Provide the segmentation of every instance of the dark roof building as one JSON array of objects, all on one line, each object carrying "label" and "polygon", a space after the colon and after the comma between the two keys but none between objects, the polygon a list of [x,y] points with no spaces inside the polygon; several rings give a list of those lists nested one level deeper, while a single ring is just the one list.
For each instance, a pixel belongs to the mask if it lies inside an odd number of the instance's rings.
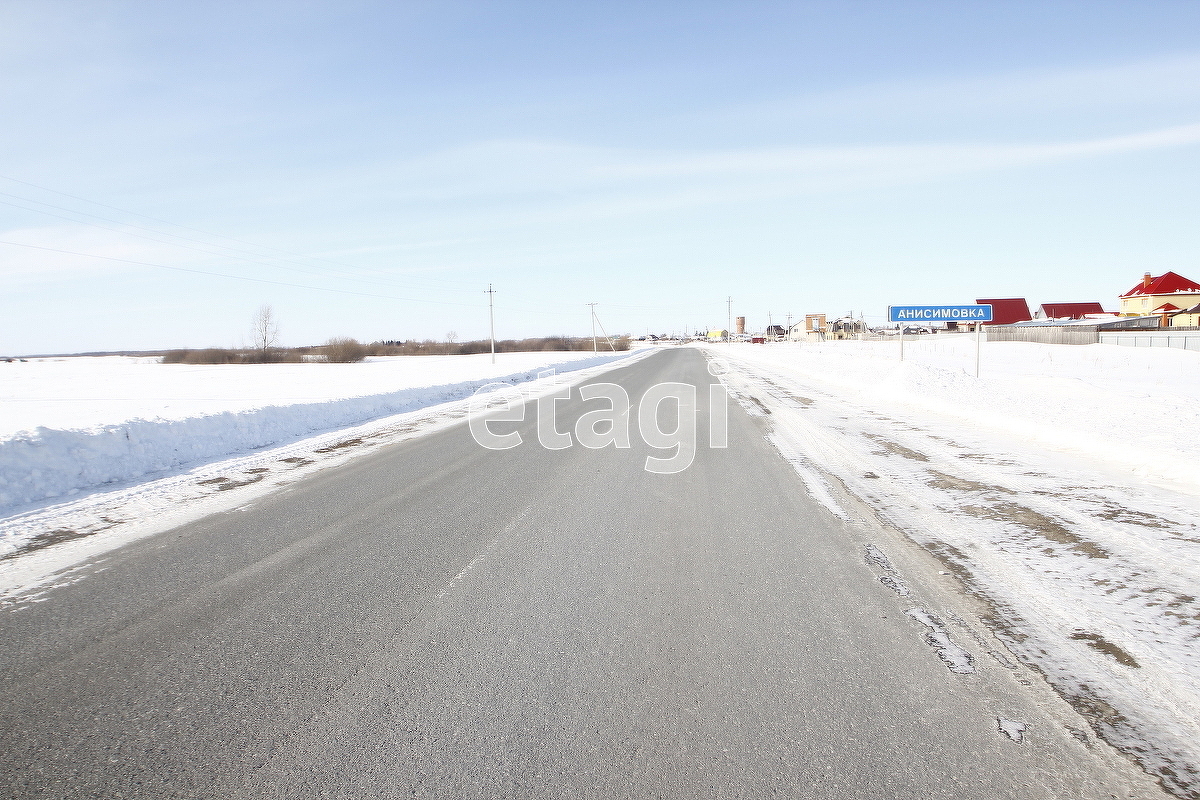
[{"label": "dark roof building", "polygon": [[1042,304],[1040,308],[1043,317],[1049,319],[1081,319],[1090,314],[1106,314],[1100,302],[1076,302],[1074,303],[1052,303]]},{"label": "dark roof building", "polygon": [[1027,302],[1024,298],[1000,298],[998,299],[976,299],[977,304],[990,304],[993,309],[993,318],[991,325],[1008,325],[1032,319]]}]

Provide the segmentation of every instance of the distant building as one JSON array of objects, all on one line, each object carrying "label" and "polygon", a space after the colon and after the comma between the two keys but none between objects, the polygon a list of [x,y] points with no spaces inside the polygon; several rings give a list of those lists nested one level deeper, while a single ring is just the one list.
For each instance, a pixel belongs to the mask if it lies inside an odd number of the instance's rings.
[{"label": "distant building", "polygon": [[806,314],[803,322],[798,322],[792,326],[788,337],[794,341],[824,341],[827,323],[825,314]]},{"label": "distant building", "polygon": [[1100,302],[1069,302],[1067,303],[1047,303],[1040,306],[1039,316],[1044,319],[1070,319],[1075,320],[1082,319],[1089,315],[1102,315],[1106,314]]},{"label": "distant building", "polygon": [[1200,327],[1200,302],[1198,304],[1182,311],[1171,316],[1170,323],[1170,327]]},{"label": "distant building", "polygon": [[977,299],[976,303],[982,305],[992,305],[993,315],[992,325],[1008,325],[1031,320],[1032,318],[1027,302],[1024,298],[999,298],[997,299]]},{"label": "distant building", "polygon": [[862,320],[847,316],[837,319],[829,325],[831,338],[835,340],[852,339],[859,339],[865,328]]},{"label": "distant building", "polygon": [[1155,277],[1148,272],[1144,274],[1142,282],[1120,296],[1122,316],[1142,316],[1154,314],[1165,316],[1194,306],[1200,298],[1200,284],[1172,272]]},{"label": "distant building", "polygon": [[787,335],[787,330],[784,326],[773,324],[767,327],[765,334],[765,339],[768,341],[783,341]]}]

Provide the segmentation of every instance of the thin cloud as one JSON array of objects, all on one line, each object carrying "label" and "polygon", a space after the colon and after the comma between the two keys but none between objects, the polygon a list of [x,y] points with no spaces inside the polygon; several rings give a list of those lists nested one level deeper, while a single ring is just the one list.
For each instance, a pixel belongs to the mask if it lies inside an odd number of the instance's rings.
[{"label": "thin cloud", "polygon": [[684,125],[760,131],[813,128],[822,129],[831,122],[872,126],[881,120],[900,121],[919,130],[942,125],[948,120],[973,125],[1002,118],[1019,125],[1031,118],[1069,120],[1079,113],[1102,114],[1133,109],[1147,113],[1159,108],[1173,111],[1193,105],[1200,97],[1200,56],[1190,53],[1128,63],[1057,70],[1031,69],[962,77],[882,80],[859,85],[728,106],[720,110],[706,109],[703,116],[677,122]]},{"label": "thin cloud", "polygon": [[392,201],[415,202],[426,200],[467,206],[471,216],[536,216],[584,213],[644,213],[651,210],[725,202],[739,202],[931,181],[1007,169],[1195,145],[1200,142],[1200,122],[1116,136],[1045,143],[942,143],[835,146],[674,152],[618,149],[522,141],[491,142],[444,152],[388,170],[385,192]]}]

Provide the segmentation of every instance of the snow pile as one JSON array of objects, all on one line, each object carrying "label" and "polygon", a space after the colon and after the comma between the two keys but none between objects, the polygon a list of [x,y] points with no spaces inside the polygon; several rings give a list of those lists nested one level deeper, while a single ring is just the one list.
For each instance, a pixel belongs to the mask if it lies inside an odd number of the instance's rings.
[{"label": "snow pile", "polygon": [[490,381],[517,384],[533,380],[543,371],[571,372],[629,357],[630,353],[541,352],[499,354],[493,366],[490,354],[471,356],[375,358],[361,364],[163,365],[154,360],[117,357],[47,359],[0,364],[0,515],[104,484],[127,481],[390,416],[468,397]]},{"label": "snow pile", "polygon": [[1123,348],[1110,345],[1066,346],[1016,342],[983,343],[980,378],[974,378],[975,348],[973,336],[938,336],[905,342],[905,361],[900,362],[898,342],[841,342],[736,346],[714,351],[744,363],[782,372],[870,404],[926,411],[1045,448],[1108,462],[1120,469],[1166,481],[1200,487],[1200,438],[1190,434],[1200,428],[1200,358],[1196,352],[1169,348]]}]

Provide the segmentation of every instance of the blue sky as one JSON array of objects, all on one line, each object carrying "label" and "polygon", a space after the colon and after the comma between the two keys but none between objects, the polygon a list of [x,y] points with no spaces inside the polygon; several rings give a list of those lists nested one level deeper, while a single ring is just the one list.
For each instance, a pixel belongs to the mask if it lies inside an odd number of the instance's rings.
[{"label": "blue sky", "polygon": [[981,296],[1026,296],[1032,303],[1099,300],[1108,307],[1146,271],[1200,275],[1200,2],[946,3],[94,2],[0,0],[0,354],[240,345],[256,308],[272,304],[286,345],[314,344],[336,335],[366,340],[487,336],[487,284],[496,286],[497,335],[590,334],[590,301],[610,333],[666,332],[725,325],[727,296],[753,329],[806,313],[857,314],[882,322],[888,304],[969,302]]}]

